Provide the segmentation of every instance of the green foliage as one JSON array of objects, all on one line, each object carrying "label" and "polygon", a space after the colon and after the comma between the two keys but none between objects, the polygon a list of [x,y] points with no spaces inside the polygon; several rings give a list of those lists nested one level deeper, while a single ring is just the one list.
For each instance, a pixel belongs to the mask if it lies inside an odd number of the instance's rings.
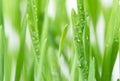
[{"label": "green foliage", "polygon": [[3,8],[2,10],[3,6],[2,8],[3,4],[2,6],[2,1],[0,0],[0,80],[3,81],[4,73],[4,56],[5,52],[3,51],[5,51],[4,46],[5,48],[4,39],[4,23],[3,20],[4,22],[3,17]]},{"label": "green foliage", "polygon": [[89,72],[88,81],[95,81],[95,64],[94,59],[90,59],[90,61]]},{"label": "green foliage", "polygon": [[63,47],[65,40],[68,29],[68,25],[66,25],[63,31],[60,41],[59,50],[59,54],[61,55],[62,50],[64,46]]},{"label": "green foliage", "polygon": [[[55,6],[55,14],[53,18],[49,15],[48,9],[50,1],[51,0],[0,0],[0,81],[112,81],[113,70],[118,54],[120,50],[120,16],[119,18],[120,10],[120,6],[118,0],[114,0],[112,5],[108,8],[104,7],[101,2],[101,0],[77,0],[77,13],[73,8],[71,12],[71,17],[69,18],[66,5],[67,0],[54,0]],[[98,37],[96,29],[97,29],[97,25],[100,13],[102,13],[105,21],[105,25],[104,30],[105,28],[104,39],[104,54],[102,57],[102,53],[98,44],[99,37]],[[10,41],[11,41],[9,36],[5,30],[7,30],[7,21],[10,21],[12,27],[11,29],[15,31],[18,38],[19,38],[18,45],[14,45],[15,38],[11,47]],[[90,42],[94,40],[92,40],[91,33],[93,33],[95,38],[94,43]],[[91,32],[91,21],[93,25],[94,32]],[[27,40],[30,35],[30,41]],[[119,81],[119,76],[117,81]],[[23,9],[23,5],[25,6]]]},{"label": "green foliage", "polygon": [[[103,62],[103,66],[102,77],[102,81],[110,81],[111,79],[112,72],[113,66],[114,66],[118,51],[119,47],[119,25],[120,27],[119,23],[120,19],[118,15],[120,12],[119,5],[117,4],[118,2],[118,0],[115,0],[114,3],[115,7],[114,5],[113,8],[110,20],[108,23],[109,28],[108,29],[106,36],[105,51]],[[111,24],[113,22],[116,24]],[[119,13],[116,13],[117,12]],[[114,16],[116,17],[113,17]]]},{"label": "green foliage", "polygon": [[25,45],[24,47],[25,43],[26,33],[27,19],[26,14],[25,17],[23,20],[23,22],[21,26],[21,30],[20,43],[20,48],[19,53],[17,58],[16,71],[15,77],[15,81],[19,81],[20,80],[20,76],[22,71],[24,59],[24,52],[25,48],[24,50]]}]

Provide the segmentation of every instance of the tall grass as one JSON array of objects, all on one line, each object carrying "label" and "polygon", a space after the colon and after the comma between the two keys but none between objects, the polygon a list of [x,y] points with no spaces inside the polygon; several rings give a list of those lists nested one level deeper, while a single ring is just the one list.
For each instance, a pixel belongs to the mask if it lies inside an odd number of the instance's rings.
[{"label": "tall grass", "polygon": [[5,49],[4,36],[5,35],[4,32],[4,24],[3,15],[3,11],[2,7],[3,9],[2,5],[2,1],[0,1],[0,80],[3,81],[4,73],[4,61]]},{"label": "tall grass", "polygon": [[[116,60],[119,55],[118,53],[120,50],[120,16],[119,18],[120,10],[119,0],[113,0],[112,5],[108,8],[104,6],[100,0],[76,0],[77,2],[76,6],[78,7],[76,12],[73,8],[71,11],[71,16],[69,17],[67,10],[66,4],[67,0],[54,0],[55,6],[55,13],[54,18],[49,15],[49,4],[51,0],[0,0],[0,81],[115,81],[119,81],[120,77],[114,80],[113,75],[113,70],[115,66]],[[100,49],[99,42],[99,37],[97,34],[97,26],[99,19],[100,13],[102,13],[104,18],[105,23],[104,30],[104,38],[103,40],[104,42],[103,53]],[[6,28],[8,20],[12,25],[11,29],[15,31],[19,39],[18,46],[14,44],[15,39],[10,47],[10,38],[6,31],[11,31]],[[93,33],[95,39],[93,41],[91,33]],[[118,64],[120,70],[120,63],[119,65]],[[93,28],[93,31],[90,30]],[[28,41],[29,36],[30,40]]]}]

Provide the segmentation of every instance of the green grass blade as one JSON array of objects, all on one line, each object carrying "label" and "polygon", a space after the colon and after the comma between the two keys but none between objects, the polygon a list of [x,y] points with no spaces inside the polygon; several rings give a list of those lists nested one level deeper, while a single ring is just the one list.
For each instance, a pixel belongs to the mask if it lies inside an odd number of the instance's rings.
[{"label": "green grass blade", "polygon": [[[13,26],[11,27],[15,29],[16,32],[17,30],[17,32],[20,36],[20,31],[21,33],[20,28],[21,17],[20,4],[21,0],[8,0],[10,1],[6,0],[2,0],[4,4],[4,11],[6,15],[7,15],[11,22]],[[6,3],[7,3],[7,4],[6,5]]]},{"label": "green grass blade", "polygon": [[[119,38],[119,74],[120,76],[120,36]],[[119,24],[119,37],[120,35],[120,22]],[[119,81],[120,79],[118,80]],[[120,77],[119,77],[119,78],[120,78]]]},{"label": "green grass blade", "polygon": [[3,4],[2,0],[0,0],[0,80],[3,81],[4,73],[4,57],[5,51],[4,53],[5,49],[4,49],[5,47],[4,44],[5,46],[4,41],[4,28],[3,15],[3,7],[1,6],[3,6],[2,2]]},{"label": "green grass blade", "polygon": [[[46,10],[45,19],[44,20],[42,32],[41,37],[41,45],[40,50],[41,48],[40,55],[40,59],[38,65],[37,79],[37,81],[39,81],[45,78],[41,77],[43,76],[43,67],[45,60],[46,52],[45,51],[47,47],[47,43],[48,31],[48,26],[49,28],[48,24],[49,20],[47,9]],[[43,43],[43,41],[44,41],[44,42]]]},{"label": "green grass blade", "polygon": [[42,78],[43,74],[43,66],[45,58],[45,52],[47,41],[47,39],[45,39],[42,45],[41,51],[40,62],[38,65],[37,80],[35,81],[43,81],[43,76]]},{"label": "green grass blade", "polygon": [[43,27],[45,16],[46,9],[48,5],[49,1],[50,0],[34,0],[36,1],[36,5],[37,15],[37,23],[38,27],[37,25],[39,36],[41,39],[41,35],[42,33]]},{"label": "green grass blade", "polygon": [[55,52],[53,48],[51,46],[48,51],[49,63],[51,68],[52,74],[52,80],[55,81],[63,81],[62,77],[62,73],[60,68],[59,59],[57,56],[58,56]]},{"label": "green grass blade", "polygon": [[95,49],[96,47],[97,46],[92,46],[91,44],[91,49],[92,53],[91,51],[92,56],[96,57],[95,58],[95,72],[96,80],[98,81],[102,80],[100,79],[101,77],[100,76],[99,69],[101,66],[100,67],[101,63],[100,56],[98,55],[97,57],[98,52],[99,51]]},{"label": "green grass blade", "polygon": [[83,2],[84,1],[80,0],[78,2],[78,6],[79,12],[78,10],[78,15],[75,14],[75,11],[72,11],[72,17],[73,31],[74,42],[75,52],[76,53],[78,58],[76,59],[78,59],[79,67],[78,66],[79,70],[80,74],[79,72],[80,75],[78,76],[80,77],[80,81],[88,80],[87,79],[88,74],[88,70],[87,61],[85,59],[84,48],[85,50],[83,42],[83,31],[85,27],[86,22],[85,21],[85,13],[83,13],[84,11]]},{"label": "green grass blade", "polygon": [[23,67],[24,57],[25,41],[26,33],[27,19],[26,14],[23,20],[23,22],[21,26],[21,31],[20,44],[20,48],[17,60],[16,69],[15,77],[15,81],[20,81],[20,79]]},{"label": "green grass blade", "polygon": [[2,30],[2,26],[0,24],[0,80],[3,81],[3,65],[4,67],[3,62],[3,51],[2,46],[3,48],[2,44],[3,46],[2,42],[3,44],[3,37]]},{"label": "green grass blade", "polygon": [[[70,23],[69,22],[67,13],[66,0],[55,0],[56,5],[55,3],[56,8],[55,21],[54,21],[57,27],[57,29],[56,30],[61,32],[60,29],[62,24]],[[61,14],[60,15],[60,13],[61,13]]]},{"label": "green grass blade", "polygon": [[[95,52],[93,53],[96,60],[96,61],[98,61],[96,62],[98,65],[97,65],[98,67],[95,68],[98,69],[99,66],[101,67],[102,64],[102,56],[101,56],[101,51],[100,51],[100,48],[98,44],[98,37],[97,36],[96,28],[97,28],[97,22],[98,22],[99,14],[100,12],[101,3],[100,0],[87,0],[85,2],[86,11],[88,11],[88,13],[90,16],[91,19],[92,19],[93,27],[94,27],[94,36],[95,36],[95,41],[93,46],[93,51]],[[95,6],[94,4],[96,4]],[[98,63],[97,62],[98,62]]]},{"label": "green grass blade", "polygon": [[68,29],[68,25],[66,25],[64,29],[60,40],[59,49],[59,56],[61,56],[61,54],[65,40]]},{"label": "green grass blade", "polygon": [[34,62],[33,62],[28,73],[29,73],[28,76],[29,74],[28,79],[30,81],[34,81],[35,71],[34,73],[35,66]]},{"label": "green grass blade", "polygon": [[85,59],[87,62],[89,66],[90,56],[90,31],[88,23],[87,25],[87,21],[86,19],[86,23],[83,33],[83,39],[84,51]]},{"label": "green grass blade", "polygon": [[29,51],[28,46],[27,48],[27,44],[25,48],[24,59],[23,71],[23,75],[24,81],[34,81],[35,77],[35,69],[37,68],[35,68],[38,63],[37,64],[38,60],[34,57],[35,53],[34,55],[33,50]]},{"label": "green grass blade", "polygon": [[[49,59],[48,59],[49,57],[48,57],[48,54],[46,54],[46,56],[45,56],[47,59],[45,60],[45,62],[44,62],[44,66],[43,66],[44,68],[43,68],[43,76],[44,76],[45,81],[53,81],[53,77],[52,77],[52,71],[49,63]],[[47,52],[46,52],[47,53]]]},{"label": "green grass blade", "polygon": [[31,37],[34,50],[35,53],[37,57],[37,59],[40,54],[40,39],[37,26],[38,26],[37,23],[38,19],[37,18],[37,11],[34,10],[36,10],[36,6],[35,1],[32,0],[28,0],[27,3],[28,3],[27,7],[28,19],[28,23],[30,34]]},{"label": "green grass blade", "polygon": [[84,3],[84,1],[82,0],[77,0],[78,14],[77,16],[74,11],[72,14],[72,19],[73,29],[74,45],[76,53],[78,58],[76,59],[78,59],[79,67],[79,81],[83,81],[88,79],[88,70],[89,66],[88,68],[89,61],[89,57],[90,51],[89,52],[90,47],[89,46],[90,42],[89,37],[89,27],[87,27],[87,22],[85,14]]},{"label": "green grass blade", "polygon": [[[120,13],[120,8],[119,10],[118,0],[115,0],[114,3],[113,10],[111,16],[111,18],[108,24],[109,30],[108,28],[106,36],[105,51],[103,63],[102,72],[102,76],[101,81],[111,81],[112,72],[113,70],[113,66],[114,66],[118,51],[119,45],[118,47],[119,43],[119,40],[118,42],[119,38],[119,33],[118,35],[119,29],[119,21],[120,21],[118,13],[119,15]],[[116,24],[111,24],[114,23]]]},{"label": "green grass blade", "polygon": [[[90,16],[92,19],[95,30],[96,28],[96,27],[99,15],[100,9],[100,4],[101,6],[100,0],[87,0],[85,1],[87,5],[87,9],[90,15]],[[97,5],[94,5],[95,4]]]},{"label": "green grass blade", "polygon": [[[8,52],[5,56],[5,60],[4,65],[5,66],[4,69],[5,70],[4,75],[5,79],[4,77],[4,81],[10,81],[11,79],[12,67],[12,59],[11,55],[8,55]],[[8,64],[9,64],[9,65],[8,66]]]},{"label": "green grass blade", "polygon": [[70,81],[75,81],[75,76],[76,72],[75,74],[76,67],[76,63],[77,59],[76,61],[77,58],[75,54],[74,57],[72,65],[71,72]]},{"label": "green grass blade", "polygon": [[88,77],[88,81],[96,81],[95,78],[95,63],[94,59],[90,59],[90,60],[89,73]]},{"label": "green grass blade", "polygon": [[[85,50],[83,49],[82,36],[81,36],[81,29],[78,30],[77,26],[75,26],[76,23],[79,24],[78,20],[79,21],[79,20],[76,14],[75,11],[72,11],[72,22],[73,22],[74,49],[75,48],[75,52],[77,54],[77,57],[79,57],[79,59],[77,58],[78,59],[78,62],[80,60],[80,67],[82,63],[80,59],[83,59],[84,60],[84,51],[81,50]],[[83,76],[81,76],[79,75],[79,77],[81,77],[81,81],[84,81],[84,79]],[[78,39],[78,36],[75,36],[75,35],[80,35]],[[79,30],[80,34],[78,33]],[[77,29],[74,28],[76,27]],[[77,44],[78,42],[79,44]],[[75,37],[77,37],[75,38]],[[80,45],[78,46],[78,45]],[[77,38],[77,39],[76,38]],[[80,42],[80,43],[79,42]],[[81,69],[80,69],[81,70]],[[82,72],[81,72],[82,73]]]}]

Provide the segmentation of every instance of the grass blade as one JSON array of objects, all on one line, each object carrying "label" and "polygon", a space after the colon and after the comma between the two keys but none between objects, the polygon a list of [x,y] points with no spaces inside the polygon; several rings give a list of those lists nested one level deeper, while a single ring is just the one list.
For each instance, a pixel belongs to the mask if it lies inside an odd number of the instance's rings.
[{"label": "grass blade", "polygon": [[52,80],[55,81],[64,81],[62,78],[62,74],[60,73],[62,73],[60,68],[59,59],[57,56],[58,56],[55,52],[53,48],[51,46],[50,49],[48,51],[49,55],[48,53],[49,57],[48,55],[49,59],[49,63],[51,68],[52,74]]},{"label": "grass blade", "polygon": [[[38,64],[39,66],[38,65],[38,70],[37,74],[38,72],[37,77],[37,81],[38,81],[42,80],[43,76],[42,78],[43,74],[42,76],[43,72],[41,71],[43,71],[43,67],[45,60],[46,52],[45,51],[47,47],[47,42],[48,28],[48,20],[49,22],[48,12],[46,10],[45,19],[43,24],[43,28],[41,36],[41,46],[40,59],[40,63]],[[42,42],[43,41],[45,42]]]},{"label": "grass blade", "polygon": [[77,59],[79,66],[78,64],[79,68],[78,66],[79,70],[79,81],[82,81],[87,80],[88,74],[88,67],[84,51],[85,47],[84,49],[83,38],[83,34],[86,23],[85,20],[86,22],[85,18],[85,14],[84,9],[83,0],[77,0],[78,2],[77,1],[78,7],[78,15],[76,15],[75,11],[72,11],[72,17],[73,31],[74,42],[75,52],[76,53],[78,58]]},{"label": "grass blade", "polygon": [[4,22],[3,17],[3,7],[1,6],[3,6],[2,2],[3,4],[2,0],[0,0],[0,80],[3,81],[4,73],[4,59],[5,51],[4,53],[5,49],[4,38],[5,33],[4,35],[4,24],[3,20]]},{"label": "grass blade", "polygon": [[3,77],[4,73],[3,74],[4,69],[4,65],[3,61],[4,63],[3,58],[3,37],[2,26],[0,24],[0,80],[3,81]]},{"label": "grass blade", "polygon": [[27,23],[27,19],[26,14],[23,20],[23,22],[21,26],[22,30],[21,28],[22,33],[21,31],[20,44],[20,48],[17,60],[16,69],[15,77],[15,81],[20,81],[21,73],[23,68],[24,56],[24,49],[25,45],[24,47],[25,43],[26,29]]},{"label": "grass blade", "polygon": [[[91,17],[93,22],[94,28],[96,30],[97,21],[99,16],[100,8],[100,4],[101,6],[100,1],[101,0],[86,0],[87,6],[87,10],[89,11],[90,17]],[[95,4],[97,5],[94,5]]]},{"label": "grass blade", "polygon": [[76,72],[75,74],[76,67],[76,63],[77,59],[76,61],[77,58],[75,54],[74,57],[72,67],[71,72],[70,81],[75,81],[75,76]]},{"label": "grass blade", "polygon": [[61,56],[61,52],[63,48],[64,43],[68,29],[68,25],[66,25],[64,29],[60,40],[59,49],[59,56]]},{"label": "grass blade", "polygon": [[36,14],[37,18],[37,26],[40,39],[42,35],[43,26],[45,18],[45,13],[48,6],[49,0],[34,0],[36,1],[35,5],[36,3],[37,16]]},{"label": "grass blade", "polygon": [[40,54],[40,39],[37,26],[38,26],[37,23],[38,19],[37,18],[37,11],[35,11],[36,9],[36,5],[34,0],[28,0],[27,10],[28,16],[28,23],[30,34],[31,37],[34,50],[35,53],[37,57],[37,59]]},{"label": "grass blade", "polygon": [[[111,81],[111,79],[113,67],[114,66],[118,51],[119,45],[118,47],[119,43],[119,40],[118,42],[119,38],[119,33],[118,35],[119,29],[119,20],[120,22],[119,15],[117,14],[120,14],[120,8],[119,10],[118,0],[115,0],[114,3],[113,10],[111,16],[111,18],[108,24],[109,29],[108,30],[106,36],[106,37],[105,52],[104,57],[102,71],[102,76],[101,81]],[[111,24],[114,22],[116,24]],[[116,13],[117,11],[118,13]]]},{"label": "grass blade", "polygon": [[43,67],[45,56],[45,52],[47,41],[46,39],[45,39],[43,44],[41,45],[43,45],[41,50],[40,63],[39,62],[38,66],[37,79],[36,81],[43,81],[43,76],[42,78],[43,74],[42,76],[43,72]]},{"label": "grass blade", "polygon": [[95,66],[94,59],[90,59],[90,63],[89,70],[88,81],[96,81],[95,78]]}]

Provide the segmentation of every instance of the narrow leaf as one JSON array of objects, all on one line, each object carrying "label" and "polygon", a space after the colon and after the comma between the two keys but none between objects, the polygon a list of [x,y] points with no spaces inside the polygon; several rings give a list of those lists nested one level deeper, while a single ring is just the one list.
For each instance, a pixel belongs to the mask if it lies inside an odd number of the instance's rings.
[{"label": "narrow leaf", "polygon": [[59,49],[59,56],[61,56],[61,51],[62,51],[65,40],[68,29],[68,25],[66,25],[64,29],[60,40]]},{"label": "narrow leaf", "polygon": [[90,59],[90,63],[89,70],[88,81],[95,81],[95,66],[94,59]]}]

